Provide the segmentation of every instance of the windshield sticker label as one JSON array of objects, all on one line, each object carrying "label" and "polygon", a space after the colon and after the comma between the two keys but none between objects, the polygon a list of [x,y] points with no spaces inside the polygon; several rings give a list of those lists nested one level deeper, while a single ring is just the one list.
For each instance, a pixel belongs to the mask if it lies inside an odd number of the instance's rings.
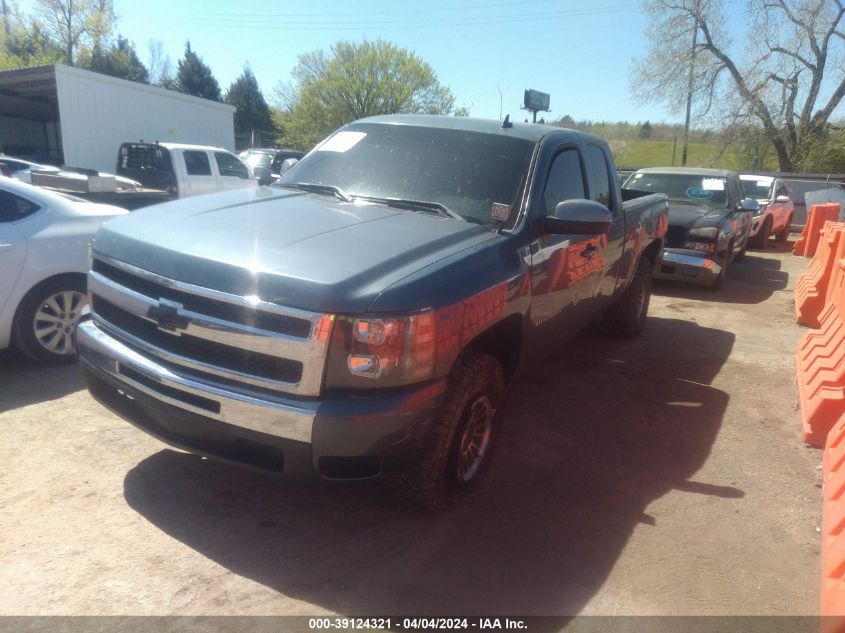
[{"label": "windshield sticker label", "polygon": [[771,183],[767,181],[757,181],[757,187],[764,188],[768,189]]},{"label": "windshield sticker label", "polygon": [[709,199],[714,195],[713,191],[709,191],[702,188],[696,187],[689,187],[685,192],[686,196],[691,199]]},{"label": "windshield sticker label", "polygon": [[343,153],[352,148],[366,136],[365,132],[341,131],[336,134],[317,147],[317,151],[327,151]]},{"label": "windshield sticker label", "polygon": [[724,180],[717,178],[703,178],[702,181],[702,189],[709,191],[725,191],[725,184]]},{"label": "windshield sticker label", "polygon": [[507,222],[510,216],[511,210],[511,206],[506,204],[500,203],[493,203],[491,209],[491,216],[494,220],[502,222]]}]

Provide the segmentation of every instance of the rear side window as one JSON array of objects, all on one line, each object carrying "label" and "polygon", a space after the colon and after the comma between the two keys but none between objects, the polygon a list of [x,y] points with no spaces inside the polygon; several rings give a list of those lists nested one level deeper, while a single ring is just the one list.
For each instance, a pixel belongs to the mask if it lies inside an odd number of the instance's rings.
[{"label": "rear side window", "polygon": [[183,153],[186,169],[188,175],[204,176],[208,176],[212,175],[211,169],[207,154],[202,151],[184,151]]},{"label": "rear side window", "polygon": [[0,222],[10,222],[20,220],[37,211],[41,208],[38,204],[19,196],[4,190],[0,189]]},{"label": "rear side window", "polygon": [[544,216],[553,213],[558,203],[572,199],[583,199],[587,197],[584,185],[584,176],[578,151],[574,147],[562,151],[556,155],[552,163],[543,196]]},{"label": "rear side window", "polygon": [[247,179],[249,175],[247,168],[241,161],[234,156],[223,152],[215,152],[214,156],[221,176],[227,176]]},{"label": "rear side window", "polygon": [[601,203],[610,208],[611,203],[610,198],[611,184],[610,173],[607,166],[605,155],[601,148],[593,145],[588,145],[589,173],[589,178],[591,193],[591,199]]}]

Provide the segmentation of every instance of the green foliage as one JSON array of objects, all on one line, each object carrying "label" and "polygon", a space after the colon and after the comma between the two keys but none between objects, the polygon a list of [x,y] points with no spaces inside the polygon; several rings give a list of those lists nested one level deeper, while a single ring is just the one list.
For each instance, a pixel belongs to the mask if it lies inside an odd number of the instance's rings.
[{"label": "green foliage", "polygon": [[247,64],[242,73],[230,86],[225,97],[226,102],[236,107],[236,112],[234,116],[235,135],[248,135],[252,141],[256,131],[270,131],[274,129],[273,120],[269,108],[259,87],[255,76]]},{"label": "green foliage", "polygon": [[62,51],[46,34],[46,30],[41,22],[35,19],[22,17],[15,11],[11,10],[3,16],[3,27],[0,31],[0,70],[4,70],[55,63],[62,60]]},{"label": "green foliage", "polygon": [[116,41],[104,49],[98,43],[90,54],[81,60],[80,66],[89,70],[128,80],[144,83],[149,83],[149,75],[147,69],[139,58],[133,44],[119,34]]},{"label": "green foliage", "polygon": [[85,52],[99,46],[110,38],[117,18],[113,8],[112,0],[34,0],[36,14],[40,19],[46,34],[62,52],[64,64],[74,65],[80,51]]},{"label": "green foliage", "polygon": [[647,121],[639,127],[638,137],[641,139],[647,139],[651,138],[653,132],[652,127],[649,121]]},{"label": "green foliage", "polygon": [[175,86],[178,91],[211,100],[221,101],[221,89],[211,70],[192,49],[189,40],[186,44],[184,56],[178,62]]},{"label": "green foliage", "polygon": [[316,51],[301,55],[293,71],[294,83],[280,96],[289,114],[282,123],[287,145],[289,137],[309,148],[335,129],[358,118],[381,114],[405,113],[447,114],[453,111],[454,98],[449,88],[440,84],[432,68],[414,53],[382,40],[354,43],[343,41],[335,43],[329,51]]}]

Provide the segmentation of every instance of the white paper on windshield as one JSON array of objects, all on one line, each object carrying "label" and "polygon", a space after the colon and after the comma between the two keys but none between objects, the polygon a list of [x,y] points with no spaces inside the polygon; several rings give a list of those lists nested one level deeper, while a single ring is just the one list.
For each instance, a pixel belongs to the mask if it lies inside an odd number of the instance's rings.
[{"label": "white paper on windshield", "polygon": [[704,178],[702,181],[702,189],[709,191],[724,191],[725,187],[724,180],[716,178]]},{"label": "white paper on windshield", "polygon": [[770,186],[771,182],[767,181],[757,181],[756,186],[762,188],[767,188]]},{"label": "white paper on windshield", "polygon": [[353,147],[365,137],[366,133],[362,132],[346,131],[341,131],[330,138],[318,147],[316,151],[327,151],[343,153],[347,151]]}]

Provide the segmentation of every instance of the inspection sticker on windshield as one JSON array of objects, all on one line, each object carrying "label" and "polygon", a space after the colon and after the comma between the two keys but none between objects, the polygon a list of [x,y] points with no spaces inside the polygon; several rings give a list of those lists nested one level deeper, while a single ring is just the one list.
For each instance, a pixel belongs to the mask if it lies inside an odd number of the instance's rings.
[{"label": "inspection sticker on windshield", "polygon": [[703,178],[702,181],[702,189],[710,191],[724,191],[725,187],[725,180],[718,178]]},{"label": "inspection sticker on windshield", "polygon": [[327,151],[343,153],[352,148],[366,136],[365,132],[340,131],[317,147],[317,151]]},{"label": "inspection sticker on windshield", "polygon": [[491,209],[491,216],[494,220],[502,222],[506,222],[509,218],[511,210],[511,206],[506,204],[500,203],[493,203]]}]

